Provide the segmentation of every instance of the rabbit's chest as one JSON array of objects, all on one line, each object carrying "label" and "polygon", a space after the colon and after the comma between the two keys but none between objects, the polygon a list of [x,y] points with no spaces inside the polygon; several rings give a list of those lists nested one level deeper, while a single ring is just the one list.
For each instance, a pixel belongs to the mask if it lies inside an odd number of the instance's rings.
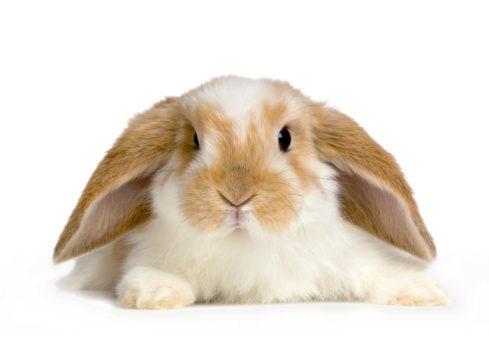
[{"label": "rabbit's chest", "polygon": [[191,284],[200,301],[214,300],[228,302],[262,303],[309,300],[337,299],[339,295],[344,295],[346,289],[351,289],[352,283],[350,263],[345,263],[344,241],[332,241],[314,233],[293,241],[275,241],[277,243],[259,244],[239,235],[218,241],[209,241],[199,244],[193,244],[187,241],[174,242],[173,251],[166,256],[165,269],[182,276]]}]

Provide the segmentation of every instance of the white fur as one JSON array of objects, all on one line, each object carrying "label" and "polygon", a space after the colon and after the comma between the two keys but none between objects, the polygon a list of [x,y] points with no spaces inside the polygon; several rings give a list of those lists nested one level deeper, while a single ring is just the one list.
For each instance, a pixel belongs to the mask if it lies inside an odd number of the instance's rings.
[{"label": "white fur", "polygon": [[[289,302],[313,300],[349,300],[388,304],[403,296],[426,299],[448,300],[447,296],[432,283],[425,272],[426,263],[383,243],[369,234],[341,218],[337,196],[337,186],[334,169],[316,160],[306,159],[320,179],[321,189],[302,194],[301,203],[287,233],[283,234],[267,234],[254,219],[254,211],[245,211],[248,219],[245,228],[239,231],[229,228],[211,236],[202,235],[191,226],[180,207],[181,194],[186,180],[196,169],[210,165],[218,149],[202,146],[202,154],[193,162],[184,175],[177,178],[169,169],[178,164],[171,162],[155,177],[153,192],[154,219],[124,236],[132,247],[121,272],[115,267],[111,253],[114,243],[92,252],[78,260],[74,273],[77,287],[90,288],[97,286],[116,287],[119,301],[123,305],[141,308],[169,308],[185,306],[197,302],[213,301],[251,303]],[[230,79],[217,86],[211,85],[198,94],[190,92],[186,102],[191,106],[199,99],[219,102],[227,116],[232,116],[237,126],[245,130],[253,108],[257,109],[265,96],[272,100],[276,97],[267,95],[269,81]],[[298,190],[300,184],[292,171],[287,171],[287,163],[276,151],[269,150],[270,167],[284,169],[290,185]],[[207,130],[206,142],[212,145],[212,130]]]},{"label": "white fur", "polygon": [[[239,78],[232,76],[217,78],[209,84],[202,86],[195,90],[192,90],[182,97],[182,102],[188,113],[192,114],[196,105],[203,101],[212,104],[219,105],[221,112],[219,116],[222,118],[228,118],[234,121],[233,127],[237,130],[236,135],[240,137],[246,137],[246,127],[251,117],[260,118],[262,102],[266,101],[272,105],[276,102],[283,101],[284,96],[283,91],[275,91],[274,82],[268,79],[253,79]],[[284,123],[299,110],[304,107],[304,96],[295,91],[291,88],[288,92],[286,101],[290,111],[289,115],[284,115]],[[204,131],[209,147],[214,145],[215,135],[206,133],[213,130],[197,130],[197,132]],[[213,149],[212,153],[218,152],[220,149]],[[277,134],[280,130],[281,127],[277,129]]]},{"label": "white fur", "polygon": [[[172,308],[191,304],[195,301],[204,302],[210,301],[252,303],[290,302],[314,300],[331,301],[339,300],[362,301],[383,304],[395,303],[396,298],[404,294],[418,297],[449,300],[445,294],[434,285],[425,273],[426,263],[384,244],[370,235],[340,218],[335,195],[328,195],[326,200],[317,192],[307,195],[297,223],[286,236],[268,237],[268,239],[255,239],[252,234],[237,232],[224,236],[211,237],[201,236],[186,223],[175,203],[178,198],[178,184],[174,182],[164,186],[166,190],[155,190],[155,205],[161,207],[160,215],[153,221],[126,235],[133,247],[124,267],[124,272],[117,288],[119,303],[124,304],[125,297],[137,295],[137,307],[150,308],[153,303],[171,304]],[[109,254],[112,244],[79,259],[76,271],[78,287],[91,288],[101,285],[100,280],[106,280],[105,285],[112,287],[117,277],[111,268],[103,268],[111,258]],[[325,166],[323,184],[332,193],[336,192],[335,183],[331,178],[333,170]]]}]

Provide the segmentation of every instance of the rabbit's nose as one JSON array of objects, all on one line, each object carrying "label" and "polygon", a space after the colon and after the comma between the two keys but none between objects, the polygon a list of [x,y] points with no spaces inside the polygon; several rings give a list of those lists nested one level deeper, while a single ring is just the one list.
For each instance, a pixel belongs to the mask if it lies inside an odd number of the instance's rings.
[{"label": "rabbit's nose", "polygon": [[255,195],[252,195],[247,198],[243,200],[239,199],[230,199],[226,196],[221,193],[219,193],[219,194],[224,201],[231,206],[236,207],[241,207],[245,205],[251,200],[252,200]]}]

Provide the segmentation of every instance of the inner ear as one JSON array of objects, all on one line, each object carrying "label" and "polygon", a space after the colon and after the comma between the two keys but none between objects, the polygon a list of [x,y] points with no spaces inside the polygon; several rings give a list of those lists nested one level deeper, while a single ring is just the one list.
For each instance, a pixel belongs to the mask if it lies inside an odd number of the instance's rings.
[{"label": "inner ear", "polygon": [[410,216],[410,212],[402,200],[392,191],[386,188],[381,188],[373,182],[355,173],[351,173],[339,171],[337,179],[340,184],[340,195],[341,211],[343,218],[356,225],[385,242],[417,256],[424,256],[426,252],[426,246],[419,238],[418,229]]},{"label": "inner ear", "polygon": [[152,182],[151,177],[138,177],[131,180],[104,196],[92,205],[80,224],[79,229],[71,239],[63,252],[66,255],[79,255],[101,246],[117,238],[123,234],[148,220],[151,216],[151,208],[150,187]]}]

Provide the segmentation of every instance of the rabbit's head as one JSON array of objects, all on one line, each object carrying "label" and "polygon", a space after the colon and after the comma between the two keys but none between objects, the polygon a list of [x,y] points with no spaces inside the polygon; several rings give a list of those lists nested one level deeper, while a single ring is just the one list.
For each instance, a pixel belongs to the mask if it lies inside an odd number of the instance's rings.
[{"label": "rabbit's head", "polygon": [[54,260],[60,262],[79,255],[110,242],[128,231],[159,217],[165,221],[188,225],[198,234],[213,238],[224,238],[229,234],[249,234],[252,239],[277,239],[299,231],[302,225],[319,224],[321,215],[338,216],[361,228],[387,243],[428,261],[433,260],[436,254],[434,244],[420,216],[410,188],[394,158],[376,143],[349,117],[320,103],[315,103],[286,83],[267,79],[253,80],[230,76],[215,79],[177,98],[169,98],[131,120],[127,128],[117,140],[92,175],[56,246]]}]

